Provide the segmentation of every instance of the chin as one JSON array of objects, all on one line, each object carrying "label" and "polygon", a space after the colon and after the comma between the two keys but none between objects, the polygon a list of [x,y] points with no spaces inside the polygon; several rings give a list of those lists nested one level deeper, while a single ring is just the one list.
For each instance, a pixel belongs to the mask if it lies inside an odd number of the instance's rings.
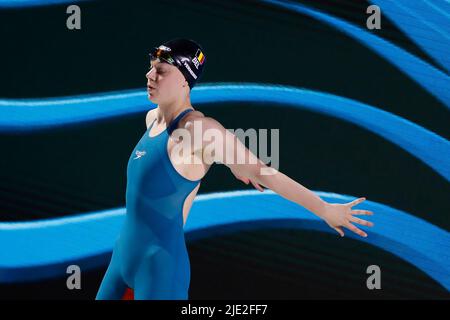
[{"label": "chin", "polygon": [[158,100],[154,98],[156,97],[150,95],[149,93],[148,95],[148,100],[149,100],[154,103],[158,103],[157,102],[156,100]]}]

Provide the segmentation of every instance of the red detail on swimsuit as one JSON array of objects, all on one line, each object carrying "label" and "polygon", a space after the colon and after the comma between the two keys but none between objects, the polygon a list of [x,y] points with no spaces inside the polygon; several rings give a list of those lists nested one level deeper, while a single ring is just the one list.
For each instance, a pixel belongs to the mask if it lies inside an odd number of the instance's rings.
[{"label": "red detail on swimsuit", "polygon": [[123,294],[122,300],[134,300],[134,291],[132,289],[128,288],[125,291],[124,296]]}]

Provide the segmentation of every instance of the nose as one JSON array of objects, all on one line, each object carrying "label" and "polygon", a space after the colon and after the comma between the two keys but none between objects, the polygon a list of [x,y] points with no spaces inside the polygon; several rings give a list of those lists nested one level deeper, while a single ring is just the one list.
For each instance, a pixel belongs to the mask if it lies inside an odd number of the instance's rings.
[{"label": "nose", "polygon": [[146,73],[146,77],[148,80],[152,79],[150,80],[155,81],[153,74],[154,76],[154,72],[152,72],[154,68],[153,68]]}]

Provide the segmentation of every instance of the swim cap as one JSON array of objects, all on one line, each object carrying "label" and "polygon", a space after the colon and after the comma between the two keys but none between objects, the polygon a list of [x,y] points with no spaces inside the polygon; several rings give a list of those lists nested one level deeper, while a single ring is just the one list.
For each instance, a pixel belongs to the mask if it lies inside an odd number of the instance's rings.
[{"label": "swim cap", "polygon": [[201,76],[205,63],[205,56],[201,47],[193,40],[181,38],[177,38],[172,40],[168,41],[157,47],[150,54],[152,60],[158,58],[163,61],[175,66],[181,71],[189,85],[191,90]]}]

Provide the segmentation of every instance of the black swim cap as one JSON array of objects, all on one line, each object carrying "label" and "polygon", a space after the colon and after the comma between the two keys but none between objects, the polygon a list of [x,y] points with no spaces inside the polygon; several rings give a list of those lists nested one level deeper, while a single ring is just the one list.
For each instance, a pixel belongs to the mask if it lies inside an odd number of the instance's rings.
[{"label": "black swim cap", "polygon": [[200,45],[192,40],[181,38],[177,38],[172,40],[168,41],[157,47],[150,54],[152,60],[158,58],[163,61],[175,66],[181,71],[189,85],[191,90],[201,76],[205,63],[206,58]]}]

